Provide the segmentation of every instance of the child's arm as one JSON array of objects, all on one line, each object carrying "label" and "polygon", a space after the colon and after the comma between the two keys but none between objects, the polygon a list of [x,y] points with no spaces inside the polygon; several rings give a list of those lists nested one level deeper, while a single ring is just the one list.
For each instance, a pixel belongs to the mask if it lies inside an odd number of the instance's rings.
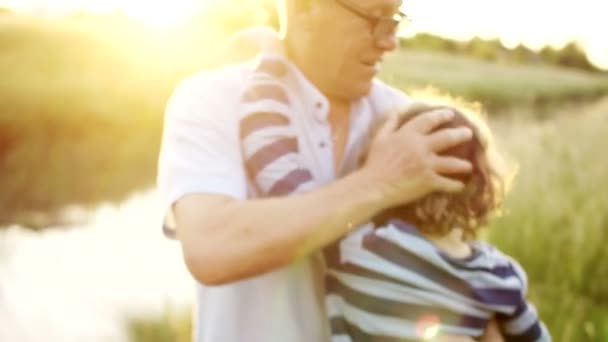
[{"label": "child's arm", "polygon": [[536,310],[533,304],[527,301],[525,297],[527,293],[527,276],[524,270],[517,262],[513,260],[512,266],[522,282],[522,296],[520,302],[512,314],[499,314],[496,318],[498,324],[505,341],[513,341],[550,342],[552,339],[546,327],[540,319]]},{"label": "child's arm", "polygon": [[552,341],[551,337],[545,325],[540,320],[534,306],[523,298],[522,302],[516,311],[511,315],[501,315],[496,318],[505,341],[513,341],[548,342]]},{"label": "child's arm", "polygon": [[[248,175],[258,190],[260,195],[264,197],[275,196],[282,196],[297,192],[302,192],[312,189],[314,185],[313,176],[303,159],[300,149],[296,132],[288,116],[280,110],[275,111],[272,107],[265,109],[256,110],[253,105],[244,105],[245,110],[240,121],[240,136],[243,156]],[[271,101],[266,100],[267,104]]]},{"label": "child's arm", "polygon": [[258,66],[247,83],[239,108],[239,126],[241,146],[244,162],[250,180],[255,184],[259,194],[263,197],[282,196],[297,192],[301,193],[313,189],[315,185],[313,175],[301,153],[297,131],[293,121],[292,102],[288,94],[288,90],[281,80],[281,76],[276,74],[281,68],[282,61],[273,57],[263,56]]}]

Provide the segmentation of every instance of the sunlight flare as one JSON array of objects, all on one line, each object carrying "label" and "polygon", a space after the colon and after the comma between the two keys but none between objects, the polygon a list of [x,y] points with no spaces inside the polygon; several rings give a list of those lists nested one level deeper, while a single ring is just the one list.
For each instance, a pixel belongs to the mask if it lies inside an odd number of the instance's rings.
[{"label": "sunlight flare", "polygon": [[429,341],[435,338],[439,334],[440,330],[440,320],[438,316],[434,315],[426,315],[421,318],[416,324],[416,335],[425,341]]},{"label": "sunlight flare", "polygon": [[193,0],[165,1],[154,1],[156,2],[131,0],[124,2],[122,10],[130,17],[158,29],[165,29],[175,27],[192,18],[196,13],[199,5],[197,1]]}]

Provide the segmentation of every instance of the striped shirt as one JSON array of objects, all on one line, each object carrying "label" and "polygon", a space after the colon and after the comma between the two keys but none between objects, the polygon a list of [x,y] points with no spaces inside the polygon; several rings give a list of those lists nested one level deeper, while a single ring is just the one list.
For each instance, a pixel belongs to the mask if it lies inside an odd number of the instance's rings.
[{"label": "striped shirt", "polygon": [[[326,301],[334,342],[383,341],[415,341],[434,333],[480,337],[491,319],[496,318],[507,341],[551,341],[545,326],[540,322],[534,306],[525,300],[526,276],[519,264],[493,247],[480,242],[472,243],[473,255],[465,260],[452,259],[424,238],[412,227],[399,220],[375,230],[368,226],[357,231],[326,251],[326,257],[329,268],[326,280]],[[281,196],[303,192],[319,187],[300,151],[297,132],[294,128],[288,93],[280,79],[284,72],[282,64],[272,59],[263,59],[251,77],[244,93],[239,111],[241,148],[248,175],[255,185],[260,196]]]},{"label": "striped shirt", "polygon": [[284,63],[279,59],[262,58],[258,66],[252,74],[244,93],[239,112],[240,121],[239,128],[239,133],[242,144],[241,146],[248,174],[260,194],[267,196],[279,196],[297,192],[307,191],[315,187],[312,173],[306,165],[300,150],[297,131],[294,126],[294,119],[292,114],[288,89],[281,79],[286,72]]},{"label": "striped shirt", "polygon": [[369,225],[348,236],[340,242],[339,253],[331,262],[326,284],[327,297],[326,302],[331,322],[334,342],[359,341],[416,341],[443,333],[478,338],[482,336],[489,321],[495,318],[506,341],[552,341],[548,331],[539,319],[535,307],[526,300],[527,278],[523,268],[514,260],[490,245],[480,242],[471,243],[472,255],[464,259],[451,258],[426,239],[412,226],[400,220],[393,220],[388,224],[375,229]]}]

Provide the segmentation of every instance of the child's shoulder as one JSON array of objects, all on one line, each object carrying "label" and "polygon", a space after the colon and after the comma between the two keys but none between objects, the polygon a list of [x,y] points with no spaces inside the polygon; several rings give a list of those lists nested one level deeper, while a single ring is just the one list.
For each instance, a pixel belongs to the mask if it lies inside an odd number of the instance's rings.
[{"label": "child's shoulder", "polygon": [[490,243],[482,241],[474,241],[472,244],[473,249],[478,256],[477,259],[480,264],[485,264],[484,266],[491,269],[500,269],[505,270],[502,272],[513,274],[518,277],[521,281],[524,289],[527,288],[527,275],[523,267],[515,258],[499,249],[498,247]]}]

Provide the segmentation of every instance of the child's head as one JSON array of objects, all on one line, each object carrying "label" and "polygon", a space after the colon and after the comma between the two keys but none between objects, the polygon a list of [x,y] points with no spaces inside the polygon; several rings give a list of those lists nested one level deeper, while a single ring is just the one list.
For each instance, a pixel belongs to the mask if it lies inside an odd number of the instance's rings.
[{"label": "child's head", "polygon": [[[392,219],[400,219],[414,225],[423,233],[434,235],[445,235],[455,228],[462,228],[467,238],[471,238],[475,236],[478,229],[487,222],[489,215],[498,210],[504,198],[510,176],[504,169],[504,163],[492,145],[492,138],[490,130],[483,120],[472,113],[450,107],[456,114],[452,121],[439,127],[444,128],[465,126],[470,128],[475,134],[470,141],[443,151],[440,155],[453,156],[468,160],[473,166],[473,171],[469,174],[449,176],[463,182],[465,186],[461,192],[452,194],[444,193],[432,193],[411,203],[387,209],[375,217],[374,221],[378,224],[383,224]],[[415,104],[402,116],[401,125],[416,115],[429,110],[442,107],[419,104]]]}]

